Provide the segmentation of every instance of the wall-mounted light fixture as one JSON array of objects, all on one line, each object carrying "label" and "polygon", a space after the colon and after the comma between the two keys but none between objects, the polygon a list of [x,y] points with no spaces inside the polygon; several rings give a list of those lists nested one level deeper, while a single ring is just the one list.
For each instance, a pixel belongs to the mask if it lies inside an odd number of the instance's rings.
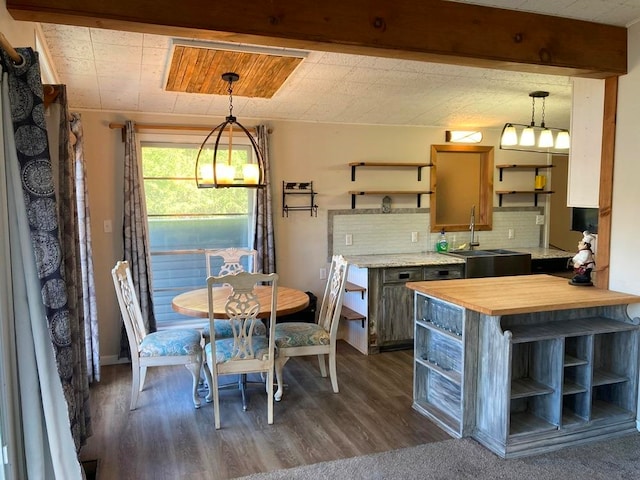
[{"label": "wall-mounted light fixture", "polygon": [[[260,188],[265,186],[265,179],[264,164],[260,150],[253,136],[243,125],[238,122],[233,114],[233,83],[239,79],[239,74],[229,72],[222,75],[222,79],[228,83],[229,103],[229,113],[224,122],[215,127],[206,137],[199,150],[196,161],[196,170],[195,175],[198,188],[222,188],[231,187]],[[237,159],[233,155],[233,143],[234,127],[239,128],[240,133],[246,136],[253,148],[254,161],[237,165]],[[209,140],[215,139],[211,160],[204,159],[207,154],[211,154],[211,147]],[[221,140],[225,130],[228,134],[226,142]],[[220,153],[220,149],[226,152],[224,154]],[[226,159],[220,158],[226,156]]]},{"label": "wall-mounted light fixture", "polygon": [[482,132],[478,131],[473,131],[454,130],[450,131],[445,131],[445,141],[453,143],[480,143],[483,137]]},{"label": "wall-mounted light fixture", "polygon": [[[532,99],[532,116],[530,125],[511,123],[506,123],[501,134],[500,148],[506,150],[528,151],[532,152],[549,153],[564,155],[568,155],[570,144],[570,138],[569,131],[565,129],[550,127],[545,124],[545,99],[549,96],[549,92],[543,91],[535,91],[528,94]],[[542,99],[542,120],[540,126],[535,125],[535,105],[536,99]]]}]

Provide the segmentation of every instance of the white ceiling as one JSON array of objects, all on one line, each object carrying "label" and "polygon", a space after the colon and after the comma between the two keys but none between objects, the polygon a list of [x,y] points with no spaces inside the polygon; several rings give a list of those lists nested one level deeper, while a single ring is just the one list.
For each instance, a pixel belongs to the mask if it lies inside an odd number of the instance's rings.
[{"label": "white ceiling", "polygon": [[[531,100],[527,93],[536,90],[548,90],[550,94],[546,101],[546,122],[549,127],[569,128],[571,89],[569,77],[522,73],[383,58],[310,51],[307,57],[272,99],[262,99],[233,96],[234,114],[241,118],[368,124],[434,126],[450,128],[480,128],[501,127],[505,122],[528,123],[531,117]],[[228,114],[228,96],[165,92],[163,85],[170,54],[171,37],[62,25],[42,24],[45,42],[59,82],[66,84],[71,108],[126,112],[150,112],[221,117]],[[620,26],[629,26],[640,18],[640,0],[478,0],[462,2],[566,17]],[[536,103],[536,121],[540,122],[539,103]]]}]

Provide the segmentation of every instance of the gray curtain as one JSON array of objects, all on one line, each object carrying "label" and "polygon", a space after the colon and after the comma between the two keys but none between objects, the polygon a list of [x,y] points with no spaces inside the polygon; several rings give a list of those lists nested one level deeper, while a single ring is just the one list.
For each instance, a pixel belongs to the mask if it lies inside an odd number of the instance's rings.
[{"label": "gray curtain", "polygon": [[88,193],[86,182],[86,165],[83,150],[83,133],[81,117],[79,113],[71,113],[70,120],[71,131],[76,140],[72,142],[75,164],[75,176],[77,195],[78,238],[80,250],[80,259],[82,282],[82,294],[84,317],[83,316],[87,376],[89,382],[100,381],[100,365],[99,336],[97,310],[92,247]]},{"label": "gray curtain", "polygon": [[0,249],[3,260],[0,264],[2,341],[3,361],[8,352],[10,366],[3,363],[3,377],[8,380],[5,395],[9,397],[13,427],[9,437],[10,455],[17,478],[52,478],[81,479],[83,475],[71,432],[78,429],[78,412],[83,406],[77,404],[76,387],[77,364],[74,360],[75,326],[65,278],[65,252],[60,242],[57,208],[44,114],[43,92],[37,55],[30,49],[17,49],[25,61],[15,66],[5,52],[1,51],[4,72],[2,82],[2,122],[3,150],[0,207],[2,214],[0,228]]},{"label": "gray curtain", "polygon": [[262,154],[264,163],[266,188],[257,189],[255,212],[255,245],[254,247],[257,251],[257,271],[263,273],[275,273],[276,267],[272,205],[270,162],[267,127],[263,125],[256,126],[257,134],[257,142]]},{"label": "gray curtain", "polygon": [[[149,240],[147,225],[147,220],[142,171],[138,153],[139,151],[134,122],[127,121],[125,125],[124,191],[124,222],[123,226],[124,244],[124,260],[128,261],[144,321],[148,331],[152,332],[156,330],[156,324],[153,311],[152,290],[152,281]],[[124,325],[121,327],[120,357],[130,357],[128,342]]]}]

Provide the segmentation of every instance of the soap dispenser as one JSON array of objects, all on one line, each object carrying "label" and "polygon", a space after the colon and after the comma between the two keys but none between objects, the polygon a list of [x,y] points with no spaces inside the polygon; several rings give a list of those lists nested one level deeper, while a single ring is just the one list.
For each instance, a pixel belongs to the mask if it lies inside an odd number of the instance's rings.
[{"label": "soap dispenser", "polygon": [[448,243],[444,228],[440,231],[440,236],[436,244],[436,248],[437,252],[447,252],[448,250]]}]

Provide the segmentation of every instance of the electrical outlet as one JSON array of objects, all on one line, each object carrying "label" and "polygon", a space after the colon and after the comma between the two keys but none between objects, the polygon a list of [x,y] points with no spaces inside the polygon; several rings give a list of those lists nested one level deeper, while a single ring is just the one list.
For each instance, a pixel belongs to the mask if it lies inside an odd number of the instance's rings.
[{"label": "electrical outlet", "polygon": [[544,225],[545,221],[545,219],[544,215],[536,215],[536,225]]},{"label": "electrical outlet", "polygon": [[418,241],[418,232],[411,232],[411,242],[413,243],[417,243]]},{"label": "electrical outlet", "polygon": [[513,228],[509,228],[508,231],[508,239],[514,239],[515,237],[515,232]]},{"label": "electrical outlet", "polygon": [[327,269],[325,268],[320,268],[320,274],[319,272],[320,280],[325,280],[327,277]]},{"label": "electrical outlet", "polygon": [[345,245],[349,246],[353,244],[353,241],[352,234],[346,234],[345,237]]}]

